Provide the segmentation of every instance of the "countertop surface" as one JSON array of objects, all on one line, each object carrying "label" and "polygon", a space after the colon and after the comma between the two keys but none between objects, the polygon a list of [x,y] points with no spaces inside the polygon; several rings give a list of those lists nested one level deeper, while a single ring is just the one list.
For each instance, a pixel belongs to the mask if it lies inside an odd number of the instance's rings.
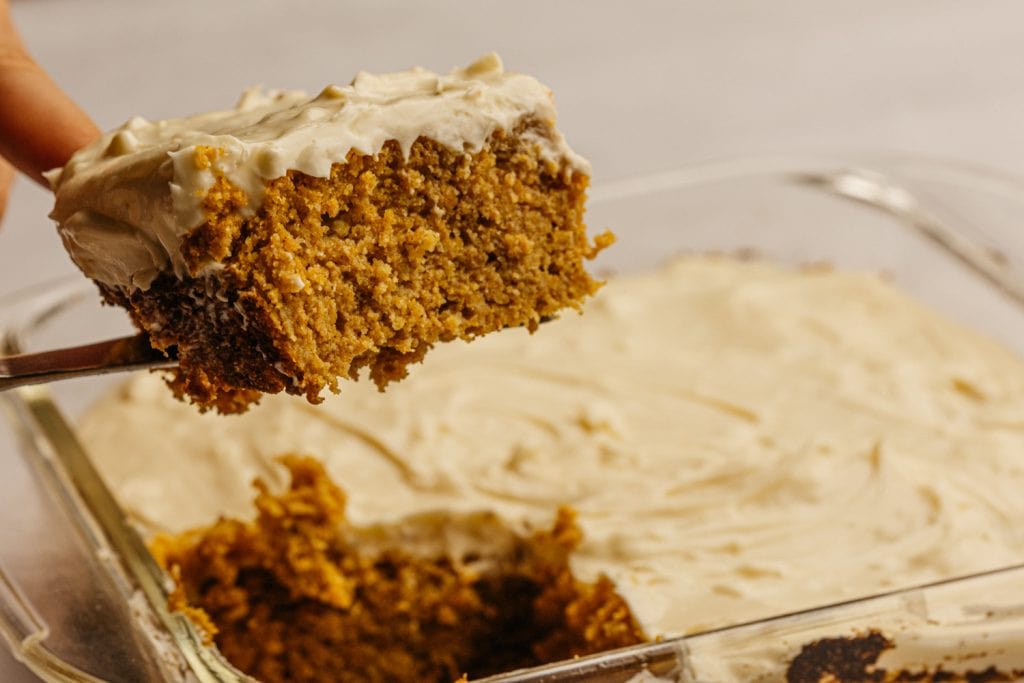
[{"label": "countertop surface", "polygon": [[[908,0],[897,4],[873,0],[850,4],[794,0],[782,4],[751,1],[716,3],[637,0],[627,3],[576,3],[533,0],[417,3],[380,0],[343,3],[330,1],[182,0],[172,3],[119,0],[13,0],[14,17],[36,58],[105,130],[135,115],[162,118],[232,105],[243,88],[252,84],[317,91],[329,82],[346,83],[360,70],[385,71],[420,65],[443,71],[493,49],[502,54],[507,68],[536,75],[555,90],[561,126],[575,149],[593,162],[595,183],[711,159],[751,154],[896,151],[963,160],[1024,176],[1024,41],[1020,41],[1024,4],[1010,0],[965,3],[954,0]],[[50,193],[22,178],[16,184],[0,235],[0,294],[75,272],[47,216],[51,203]],[[36,680],[0,648],[0,682],[17,683]]]}]

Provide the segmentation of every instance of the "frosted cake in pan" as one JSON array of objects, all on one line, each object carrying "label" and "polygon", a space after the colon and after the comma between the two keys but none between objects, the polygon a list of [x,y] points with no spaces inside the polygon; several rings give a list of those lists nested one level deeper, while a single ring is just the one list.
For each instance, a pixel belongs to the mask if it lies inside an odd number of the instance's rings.
[{"label": "frosted cake in pan", "polygon": [[791,269],[762,262],[710,256],[683,258],[654,273],[612,279],[585,312],[543,327],[532,338],[520,330],[438,349],[410,378],[382,395],[362,384],[316,407],[285,398],[271,398],[248,414],[229,421],[199,414],[171,399],[153,377],[137,377],[94,407],[81,424],[81,437],[122,504],[149,533],[177,534],[213,523],[221,515],[252,518],[250,480],[261,476],[273,492],[284,489],[288,476],[274,458],[283,453],[311,454],[347,493],[346,517],[354,527],[384,529],[400,549],[404,537],[432,557],[462,557],[467,550],[437,529],[427,541],[419,519],[440,509],[447,515],[493,514],[510,535],[480,532],[474,553],[486,555],[502,537],[524,539],[550,528],[555,509],[571,507],[582,538],[565,560],[575,581],[594,586],[606,576],[646,639],[691,633],[1010,564],[1024,560],[1024,499],[1018,494],[1024,485],[1024,362],[1010,351],[920,305],[875,274],[818,269]]}]

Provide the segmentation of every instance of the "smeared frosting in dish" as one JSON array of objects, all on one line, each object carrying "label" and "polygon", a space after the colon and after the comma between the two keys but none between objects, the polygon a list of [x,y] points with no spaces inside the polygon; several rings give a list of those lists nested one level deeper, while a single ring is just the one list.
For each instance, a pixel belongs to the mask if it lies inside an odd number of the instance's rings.
[{"label": "smeared frosting in dish", "polygon": [[[488,54],[466,67],[441,75],[422,68],[387,74],[360,73],[348,87],[328,86],[314,98],[300,91],[248,90],[234,109],[156,122],[136,117],[75,154],[65,167],[47,174],[57,197],[53,214],[68,252],[86,275],[107,285],[146,289],[160,272],[172,271],[181,278],[188,273],[180,252],[183,236],[203,222],[202,200],[219,175],[247,194],[249,211],[260,205],[265,183],[293,169],[315,177],[328,177],[332,164],[344,161],[351,150],[373,156],[391,139],[406,153],[419,136],[427,137],[456,150],[477,151],[496,130],[510,130],[524,118],[533,118],[551,125],[526,131],[543,157],[589,174],[588,163],[572,151],[554,126],[556,115],[550,90],[529,75],[505,71],[498,55]],[[210,164],[206,149],[218,150]]]},{"label": "smeared frosting in dish", "polygon": [[582,314],[545,325],[533,336],[515,329],[472,343],[440,347],[402,383],[381,394],[370,383],[357,383],[319,407],[275,396],[240,418],[204,416],[172,399],[156,377],[138,376],[95,406],[80,425],[83,440],[119,499],[145,529],[177,531],[250,511],[250,481],[257,475],[284,483],[273,457],[287,451],[319,456],[349,495],[353,523],[385,522],[430,509],[495,511],[509,521],[544,523],[558,505],[573,505],[586,538],[572,561],[582,579],[607,572],[651,636],[677,634],[730,624],[1024,561],[1024,361],[1002,347],[934,313],[874,274],[793,269],[721,257],[691,257],[651,274],[613,279]]}]

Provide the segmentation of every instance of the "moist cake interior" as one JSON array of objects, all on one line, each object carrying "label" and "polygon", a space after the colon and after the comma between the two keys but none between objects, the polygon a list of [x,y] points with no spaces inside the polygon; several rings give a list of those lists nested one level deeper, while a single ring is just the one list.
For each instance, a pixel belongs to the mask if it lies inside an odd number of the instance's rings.
[{"label": "moist cake interior", "polygon": [[[155,538],[151,545],[157,559],[179,582],[170,606],[190,616],[236,667],[265,683],[399,681],[450,682],[465,674],[473,678],[643,642],[646,637],[607,576],[588,583],[574,577],[568,565],[569,554],[581,539],[571,509],[560,509],[551,528],[521,535],[512,531],[494,514],[419,516],[395,525],[357,529],[345,523],[345,496],[313,458],[283,457],[292,477],[289,489],[278,496],[257,480],[256,519],[249,522],[223,518],[209,528]],[[445,549],[436,547],[437,538],[448,539]]]}]

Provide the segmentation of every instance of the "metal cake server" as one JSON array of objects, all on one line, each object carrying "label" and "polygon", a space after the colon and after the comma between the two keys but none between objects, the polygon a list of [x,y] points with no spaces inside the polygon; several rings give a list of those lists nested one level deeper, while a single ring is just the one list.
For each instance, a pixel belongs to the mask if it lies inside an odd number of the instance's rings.
[{"label": "metal cake server", "polygon": [[98,342],[86,345],[55,350],[9,356],[0,356],[0,391],[27,385],[65,379],[133,370],[164,368],[178,365],[174,352],[167,354],[152,347],[146,335],[139,335]]},{"label": "metal cake server", "polygon": [[[0,391],[28,385],[68,379],[136,370],[168,368],[178,365],[176,350],[173,346],[167,353],[153,348],[145,334],[138,335],[97,342],[90,344],[47,351],[4,356],[0,354]],[[554,319],[554,316],[544,316],[538,322],[544,324]]]}]

